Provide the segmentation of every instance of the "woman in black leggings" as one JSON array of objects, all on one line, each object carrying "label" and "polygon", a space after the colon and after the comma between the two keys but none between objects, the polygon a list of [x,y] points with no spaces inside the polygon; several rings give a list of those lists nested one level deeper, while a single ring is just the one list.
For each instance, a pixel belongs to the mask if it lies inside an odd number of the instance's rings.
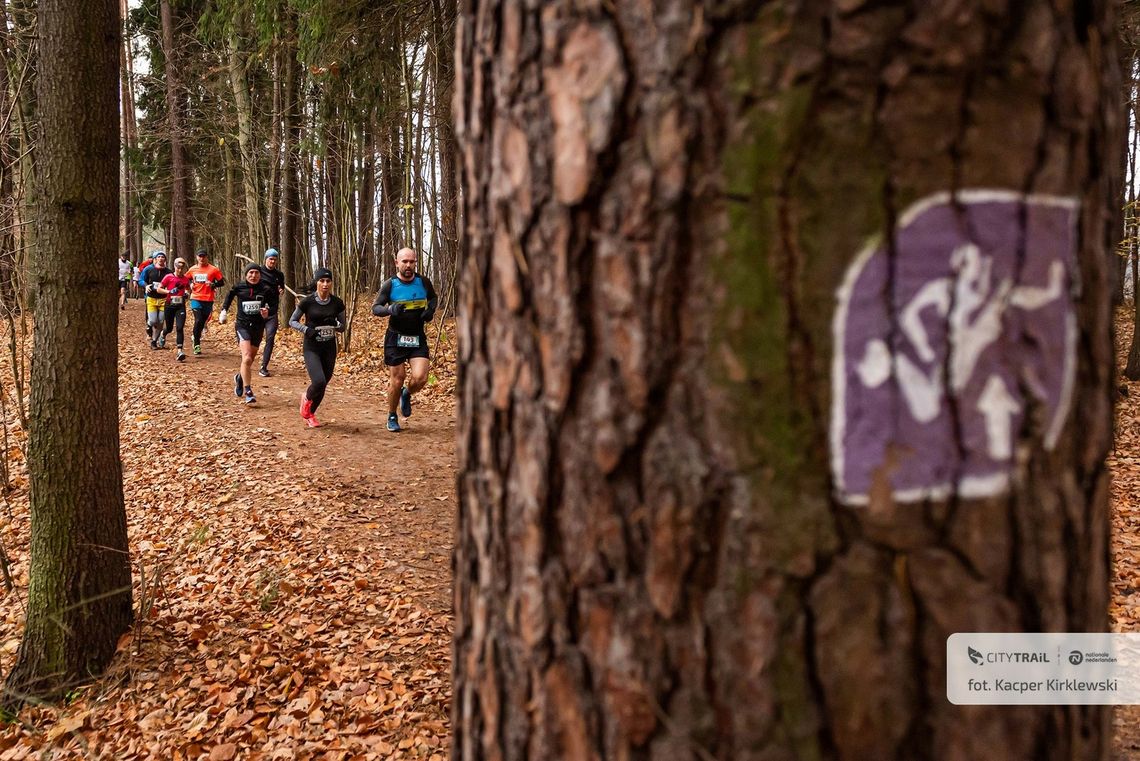
[{"label": "woman in black leggings", "polygon": [[336,332],[343,332],[346,324],[344,302],[332,293],[332,272],[326,268],[318,268],[314,274],[315,292],[307,296],[299,302],[289,321],[289,326],[303,334],[303,353],[304,361],[311,383],[301,397],[300,414],[310,428],[320,427],[314,413],[323,399],[326,387],[333,374],[337,351]]}]

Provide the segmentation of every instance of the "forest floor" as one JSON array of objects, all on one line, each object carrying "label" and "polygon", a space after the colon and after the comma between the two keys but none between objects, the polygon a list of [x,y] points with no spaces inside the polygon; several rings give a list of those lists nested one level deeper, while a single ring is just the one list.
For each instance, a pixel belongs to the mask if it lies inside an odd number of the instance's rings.
[{"label": "forest floor", "polygon": [[[152,351],[144,336],[142,303],[133,300],[120,315],[120,425],[124,479],[138,624],[123,641],[108,677],[75,693],[66,706],[29,708],[0,734],[0,759],[19,759],[52,747],[60,757],[197,759],[267,758],[446,758],[449,731],[451,606],[450,555],[455,504],[454,331],[431,341],[441,358],[432,367],[433,384],[416,398],[413,415],[399,435],[386,431],[386,376],[378,347],[382,321],[364,315],[356,322],[353,354],[342,357],[319,414],[323,428],[307,429],[298,414],[299,395],[308,384],[295,331],[279,330],[270,378],[253,378],[258,404],[247,407],[232,395],[238,356],[231,327],[211,323],[200,356],[176,363],[174,350]],[[15,658],[27,595],[27,476],[17,467],[0,520],[0,539],[11,561],[15,587],[0,600],[0,668],[6,673]],[[20,459],[20,429],[10,427],[10,455]]]},{"label": "forest floor", "polygon": [[[1115,447],[1108,460],[1112,478],[1112,518],[1113,596],[1110,611],[1114,632],[1140,632],[1140,382],[1130,382],[1122,376],[1133,334],[1133,317],[1131,308],[1120,308],[1116,314],[1116,350],[1119,388],[1123,391],[1116,397],[1116,420]],[[1140,706],[1120,706],[1114,711],[1114,761],[1140,760]]]},{"label": "forest floor", "polygon": [[[32,707],[0,732],[0,761],[36,757],[211,759],[401,758],[440,761],[448,757],[451,613],[450,556],[455,506],[455,326],[431,334],[433,384],[417,397],[414,413],[401,434],[386,432],[386,377],[378,348],[383,322],[363,315],[355,324],[354,352],[342,356],[319,416],[325,426],[308,430],[296,411],[306,380],[295,332],[280,330],[270,378],[254,378],[258,404],[248,408],[232,395],[237,356],[230,326],[211,325],[200,356],[176,363],[173,350],[153,351],[145,341],[141,303],[133,301],[120,316],[120,421],[124,481],[138,618],[104,680],[76,691],[63,706]],[[1140,386],[1121,381],[1128,393],[1117,401],[1117,448],[1108,461],[1113,474],[1113,628],[1140,632]],[[0,491],[0,543],[9,559],[14,587],[0,596],[0,671],[6,673],[14,661],[26,604],[28,523],[27,479],[22,462],[23,431],[11,418],[1,430],[10,465],[7,490]],[[1140,760],[1140,705],[1115,709],[1113,760]],[[1117,316],[1117,345],[1121,368],[1131,337],[1131,316],[1123,309]],[[12,419],[11,357],[0,355],[0,383]]]}]

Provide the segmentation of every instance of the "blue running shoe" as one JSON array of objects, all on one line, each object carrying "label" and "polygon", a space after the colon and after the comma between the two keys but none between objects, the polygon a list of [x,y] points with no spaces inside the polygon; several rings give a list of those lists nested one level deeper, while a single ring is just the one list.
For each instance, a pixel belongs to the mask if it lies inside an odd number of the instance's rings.
[{"label": "blue running shoe", "polygon": [[235,374],[234,379],[235,386],[234,387],[235,396],[240,397],[242,396],[244,385],[242,378],[240,374]]},{"label": "blue running shoe", "polygon": [[406,418],[410,417],[412,413],[411,396],[410,391],[408,387],[403,387],[400,399],[400,413]]},{"label": "blue running shoe", "polygon": [[400,432],[401,430],[396,413],[392,413],[388,416],[387,425],[387,429],[392,432]]}]

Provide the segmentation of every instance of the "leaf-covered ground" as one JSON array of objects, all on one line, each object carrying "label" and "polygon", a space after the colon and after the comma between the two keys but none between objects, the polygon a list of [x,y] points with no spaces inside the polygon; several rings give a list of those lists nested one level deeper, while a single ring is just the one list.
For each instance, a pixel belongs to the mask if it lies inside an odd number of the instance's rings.
[{"label": "leaf-covered ground", "polygon": [[[249,409],[231,391],[238,358],[231,327],[211,324],[202,355],[178,364],[172,350],[152,352],[145,340],[141,305],[132,301],[120,320],[120,428],[138,624],[123,641],[110,673],[99,683],[76,691],[66,706],[30,708],[0,734],[0,760],[42,756],[141,759],[447,758],[450,638],[450,554],[454,501],[454,330],[434,339],[433,385],[420,396],[405,432],[386,432],[385,376],[378,347],[383,321],[363,315],[356,322],[352,355],[342,358],[319,415],[325,427],[308,430],[297,413],[299,395],[307,384],[296,333],[280,331],[271,379],[254,378],[259,404]],[[27,480],[20,459],[21,429],[11,421],[7,428],[12,488],[0,508],[0,538],[10,560],[15,588],[0,599],[0,667],[7,673],[19,644],[27,580]],[[9,418],[14,419],[12,384],[4,378]],[[10,362],[4,357],[0,374],[10,376]]]},{"label": "leaf-covered ground", "polygon": [[[1110,611],[1114,632],[1140,632],[1140,382],[1130,382],[1122,375],[1133,333],[1133,315],[1130,307],[1116,312],[1116,352],[1118,363],[1118,383],[1121,390],[1116,403],[1115,449],[1107,460],[1112,474],[1112,498],[1113,597]],[[1114,758],[1120,761],[1140,759],[1140,706],[1123,706],[1116,709],[1114,715]]]},{"label": "leaf-covered ground", "polygon": [[[28,758],[214,759],[399,758],[440,760],[447,758],[450,642],[450,553],[454,504],[454,327],[434,339],[433,385],[420,396],[406,431],[394,436],[385,430],[385,379],[378,346],[382,321],[360,316],[350,356],[342,356],[320,416],[326,427],[305,429],[296,413],[299,393],[307,383],[293,332],[280,333],[272,378],[254,380],[260,404],[251,409],[237,403],[230,384],[237,357],[229,329],[212,324],[202,357],[176,363],[172,351],[151,351],[143,338],[141,305],[133,301],[120,322],[120,412],[125,488],[139,619],[104,680],[75,692],[66,706],[28,708],[0,734],[0,760]],[[1109,462],[1113,475],[1113,625],[1122,632],[1140,628],[1140,384],[1123,381],[1117,412],[1117,447]],[[8,452],[10,489],[0,496],[0,536],[15,587],[0,598],[0,667],[6,674],[18,647],[27,580],[27,480],[22,461],[23,433],[17,421],[10,357],[0,348],[0,381],[6,408],[1,444]],[[1122,707],[1115,711],[1114,759],[1140,759],[1140,707]],[[1116,322],[1121,366],[1131,338],[1131,315],[1122,309]],[[7,343],[7,330],[0,326],[0,347]]]}]

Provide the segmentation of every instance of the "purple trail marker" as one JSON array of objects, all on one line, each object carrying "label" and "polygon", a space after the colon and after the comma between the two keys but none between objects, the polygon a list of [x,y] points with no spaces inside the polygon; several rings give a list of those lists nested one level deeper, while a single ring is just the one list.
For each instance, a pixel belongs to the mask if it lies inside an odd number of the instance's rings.
[{"label": "purple trail marker", "polygon": [[868,504],[872,490],[902,503],[944,498],[954,493],[964,498],[992,496],[1008,489],[1016,439],[1030,405],[1041,407],[1046,449],[1054,445],[1069,410],[1077,333],[1073,302],[1076,242],[1077,199],[993,190],[970,190],[929,196],[908,208],[896,223],[893,257],[882,242],[865,247],[850,267],[840,287],[833,326],[835,343],[832,373],[831,462],[840,501],[853,505]]}]

